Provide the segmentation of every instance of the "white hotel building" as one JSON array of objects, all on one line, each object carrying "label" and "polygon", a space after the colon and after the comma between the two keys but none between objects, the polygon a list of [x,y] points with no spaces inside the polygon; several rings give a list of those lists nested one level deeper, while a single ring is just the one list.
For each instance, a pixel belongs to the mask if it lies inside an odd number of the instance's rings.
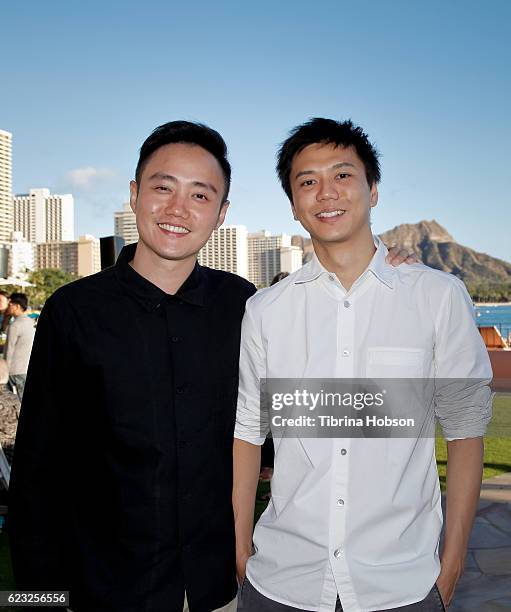
[{"label": "white hotel building", "polygon": [[12,133],[0,129],[0,243],[5,243],[10,241],[13,229],[12,208]]},{"label": "white hotel building", "polygon": [[291,236],[284,234],[274,236],[265,231],[249,234],[245,225],[225,225],[214,231],[211,237],[200,252],[198,261],[202,265],[231,272],[242,276],[259,287],[268,286],[275,275],[282,271],[292,272],[300,268],[302,264],[302,250],[298,247],[291,245]]},{"label": "white hotel building", "polygon": [[300,268],[302,264],[302,251],[299,247],[291,245],[291,236],[286,234],[272,235],[268,230],[262,230],[248,235],[248,280],[258,287],[262,287],[269,286],[273,278],[280,272],[293,272]]},{"label": "white hotel building", "polygon": [[114,212],[114,235],[123,238],[126,245],[133,243],[138,241],[139,237],[136,221],[136,217],[131,208],[129,203],[124,203],[121,211]]},{"label": "white hotel building", "polygon": [[212,235],[206,244],[201,250],[198,257],[199,264],[233,273],[246,278],[248,277],[248,253],[247,228],[243,225],[225,225],[213,231]]},{"label": "white hotel building", "polygon": [[33,243],[43,243],[53,241],[74,241],[74,200],[71,194],[58,195],[50,193],[48,189],[42,188],[40,189],[30,189],[29,194],[16,194],[13,199],[14,221],[14,231],[20,232],[27,241]]}]

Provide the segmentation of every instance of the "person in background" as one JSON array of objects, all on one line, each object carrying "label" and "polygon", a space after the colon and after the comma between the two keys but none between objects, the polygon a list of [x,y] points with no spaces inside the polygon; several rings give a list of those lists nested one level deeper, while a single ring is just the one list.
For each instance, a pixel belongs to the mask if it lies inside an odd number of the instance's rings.
[{"label": "person in background", "polygon": [[9,321],[10,317],[5,315],[8,307],[9,301],[8,293],[0,289],[0,332],[5,331]]},{"label": "person in background", "polygon": [[14,320],[8,328],[4,354],[9,373],[9,387],[12,391],[15,387],[20,400],[22,402],[27,372],[35,334],[34,322],[26,313],[28,306],[28,299],[26,295],[22,293],[11,294],[5,316],[14,317]]}]

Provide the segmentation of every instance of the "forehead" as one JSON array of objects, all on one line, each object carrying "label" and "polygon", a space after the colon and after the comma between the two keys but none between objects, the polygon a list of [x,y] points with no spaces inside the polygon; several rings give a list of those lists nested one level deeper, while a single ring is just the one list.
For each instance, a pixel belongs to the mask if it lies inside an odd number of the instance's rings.
[{"label": "forehead", "polygon": [[201,146],[185,143],[172,143],[158,148],[147,160],[143,172],[144,178],[148,178],[155,174],[160,172],[174,176],[178,178],[194,180],[207,179],[209,182],[222,184],[224,180],[223,172],[219,163],[214,156]]},{"label": "forehead", "polygon": [[336,164],[344,162],[352,164],[360,168],[365,167],[362,162],[353,146],[346,147],[342,147],[332,144],[314,143],[306,147],[294,156],[292,163],[292,172],[307,170],[318,171],[328,168]]}]

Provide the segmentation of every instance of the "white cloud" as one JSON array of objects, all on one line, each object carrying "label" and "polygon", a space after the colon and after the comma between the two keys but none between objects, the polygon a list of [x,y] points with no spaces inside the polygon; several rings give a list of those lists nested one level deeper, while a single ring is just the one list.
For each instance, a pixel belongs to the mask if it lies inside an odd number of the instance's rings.
[{"label": "white cloud", "polygon": [[117,177],[117,172],[109,168],[97,168],[90,166],[85,166],[87,167],[77,168],[69,171],[65,174],[64,181],[74,190],[87,191],[101,184],[104,184]]}]

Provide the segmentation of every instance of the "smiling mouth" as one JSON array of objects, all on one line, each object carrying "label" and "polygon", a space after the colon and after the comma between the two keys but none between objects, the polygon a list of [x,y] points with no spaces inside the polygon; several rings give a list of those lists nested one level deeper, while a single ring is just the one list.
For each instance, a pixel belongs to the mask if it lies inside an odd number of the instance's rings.
[{"label": "smiling mouth", "polygon": [[169,232],[176,233],[184,234],[191,233],[189,229],[183,226],[169,225],[171,224],[161,223],[157,223],[160,228]]},{"label": "smiling mouth", "polygon": [[347,210],[337,209],[339,210],[323,211],[318,213],[315,215],[319,218],[330,218],[338,216],[343,216],[346,211]]}]

